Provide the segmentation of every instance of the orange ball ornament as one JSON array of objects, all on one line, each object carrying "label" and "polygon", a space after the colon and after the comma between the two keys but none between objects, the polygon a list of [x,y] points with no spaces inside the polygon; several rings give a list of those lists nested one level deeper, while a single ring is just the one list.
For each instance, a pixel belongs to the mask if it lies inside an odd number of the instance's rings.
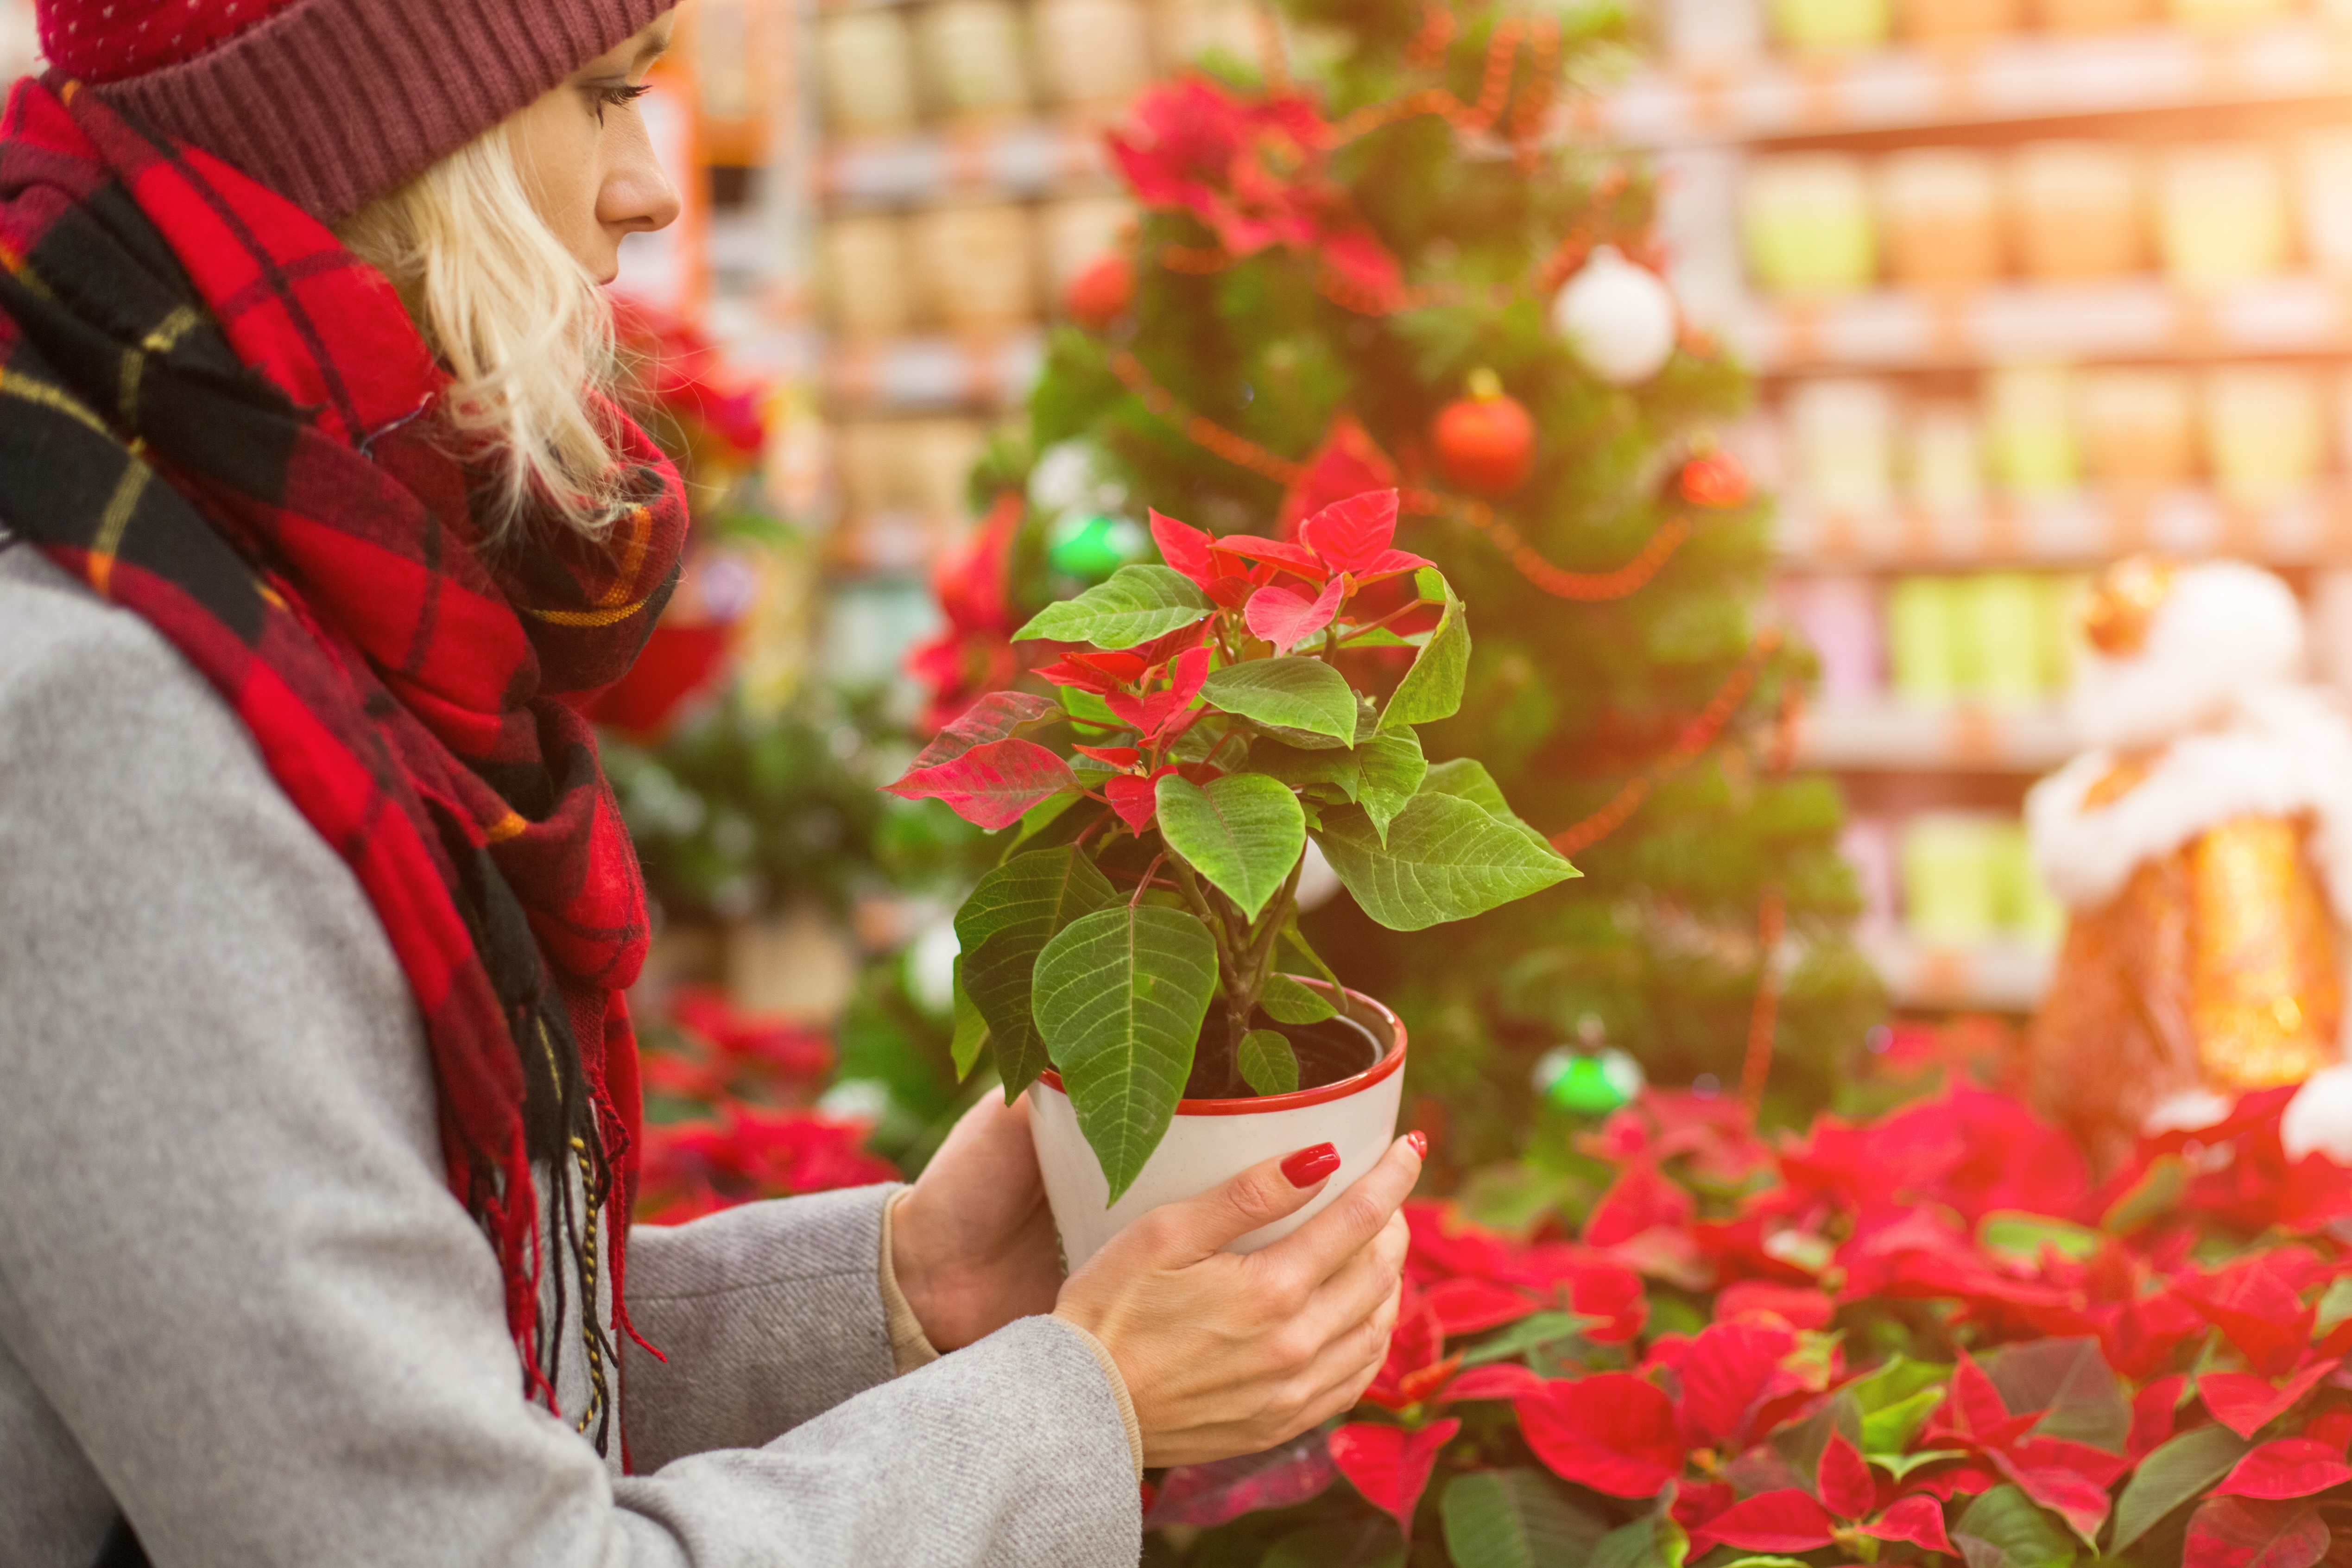
[{"label": "orange ball ornament", "polygon": [[1526,406],[1505,393],[1493,372],[1481,370],[1470,377],[1471,395],[1447,405],[1437,416],[1431,433],[1434,457],[1442,474],[1455,487],[1484,497],[1500,499],[1517,491],[1528,479],[1535,462],[1535,424]]},{"label": "orange ball ornament", "polygon": [[1749,479],[1742,464],[1727,451],[1717,450],[1689,459],[1681,469],[1676,487],[1682,499],[1693,505],[1713,509],[1727,509],[1744,505],[1750,494]]},{"label": "orange ball ornament", "polygon": [[1131,260],[1123,253],[1112,253],[1097,259],[1080,270],[1068,285],[1065,302],[1068,315],[1089,331],[1104,331],[1128,311],[1135,295],[1135,276]]}]

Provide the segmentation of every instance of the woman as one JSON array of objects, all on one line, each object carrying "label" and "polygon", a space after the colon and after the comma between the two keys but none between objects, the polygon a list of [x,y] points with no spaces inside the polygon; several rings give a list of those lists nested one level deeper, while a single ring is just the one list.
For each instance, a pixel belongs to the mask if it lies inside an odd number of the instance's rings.
[{"label": "woman", "polygon": [[1157,1211],[1064,1283],[1020,1105],[976,1109],[915,1184],[744,1207],[674,1231],[625,1232],[638,1094],[624,989],[644,953],[644,894],[586,731],[562,700],[625,670],[673,582],[684,514],[676,474],[597,391],[617,243],[677,210],[631,104],[667,36],[658,0],[40,0],[47,79],[17,84],[0,130],[0,1561],[13,1565],[499,1563],[1129,1564],[1138,1555],[1139,1468],[1261,1450],[1350,1405],[1381,1358],[1394,1311],[1412,1138],[1292,1238],[1244,1259],[1218,1249],[1320,1191],[1328,1148],[1255,1168],[1202,1199]]}]

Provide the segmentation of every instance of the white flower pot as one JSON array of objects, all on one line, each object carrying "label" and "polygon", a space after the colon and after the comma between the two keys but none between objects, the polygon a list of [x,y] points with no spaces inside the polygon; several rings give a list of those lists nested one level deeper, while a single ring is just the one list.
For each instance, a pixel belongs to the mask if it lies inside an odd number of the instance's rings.
[{"label": "white flower pot", "polygon": [[[1379,1162],[1396,1132],[1407,1031],[1391,1009],[1357,993],[1346,992],[1345,1011],[1387,1047],[1374,1065],[1338,1082],[1279,1096],[1180,1101],[1169,1131],[1125,1194],[1107,1206],[1108,1185],[1056,1073],[1048,1069],[1030,1089],[1030,1126],[1068,1267],[1075,1271],[1126,1225],[1154,1207],[1198,1195],[1261,1161],[1328,1142],[1341,1154],[1341,1167],[1310,1203],[1296,1214],[1243,1236],[1228,1250],[1255,1252],[1298,1228]],[[1307,981],[1328,994],[1329,986]]]}]

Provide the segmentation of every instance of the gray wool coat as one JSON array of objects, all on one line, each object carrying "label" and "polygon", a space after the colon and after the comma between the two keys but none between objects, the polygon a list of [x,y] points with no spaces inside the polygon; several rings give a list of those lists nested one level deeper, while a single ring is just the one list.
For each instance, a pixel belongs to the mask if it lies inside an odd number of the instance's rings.
[{"label": "gray wool coat", "polygon": [[751,1205],[680,1227],[635,1231],[628,1268],[632,1317],[668,1362],[629,1354],[621,1394],[635,1474],[572,1431],[586,1389],[573,1364],[561,1419],[523,1398],[492,1251],[443,1184],[429,1058],[397,964],[357,883],[274,786],[238,721],[154,633],[21,547],[0,547],[0,1565],[89,1568],[119,1510],[133,1521],[156,1568],[466,1568],[806,1565],[1128,1568],[1139,1556],[1139,1495],[1118,1398],[1083,1334],[1051,1318],[1025,1319],[970,1348],[897,1377],[877,1275],[885,1187]]}]

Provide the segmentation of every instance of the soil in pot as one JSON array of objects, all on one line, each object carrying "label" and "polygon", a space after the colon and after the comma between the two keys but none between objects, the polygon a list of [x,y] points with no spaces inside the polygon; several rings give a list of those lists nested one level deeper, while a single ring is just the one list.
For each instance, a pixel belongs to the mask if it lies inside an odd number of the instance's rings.
[{"label": "soil in pot", "polygon": [[[1345,1014],[1307,1025],[1283,1024],[1260,1010],[1253,1017],[1252,1027],[1276,1029],[1289,1040],[1299,1063],[1298,1089],[1302,1091],[1335,1083],[1367,1070],[1381,1061],[1386,1046],[1370,1027]],[[1193,1068],[1182,1094],[1186,1100],[1251,1098],[1255,1093],[1240,1075],[1223,1015],[1213,1007],[1196,1045]]]}]

